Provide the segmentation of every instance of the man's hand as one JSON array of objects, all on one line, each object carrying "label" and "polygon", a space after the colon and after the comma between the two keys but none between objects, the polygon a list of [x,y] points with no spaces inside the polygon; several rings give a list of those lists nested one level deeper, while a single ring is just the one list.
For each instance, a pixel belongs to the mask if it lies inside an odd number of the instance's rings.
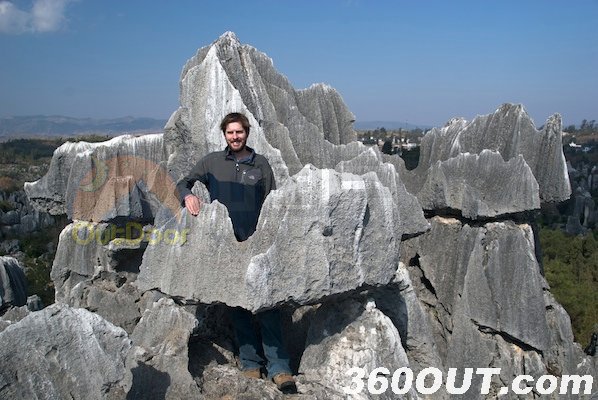
[{"label": "man's hand", "polygon": [[198,197],[192,194],[189,194],[184,198],[185,206],[190,213],[194,216],[197,216],[199,212],[200,208],[200,201]]}]

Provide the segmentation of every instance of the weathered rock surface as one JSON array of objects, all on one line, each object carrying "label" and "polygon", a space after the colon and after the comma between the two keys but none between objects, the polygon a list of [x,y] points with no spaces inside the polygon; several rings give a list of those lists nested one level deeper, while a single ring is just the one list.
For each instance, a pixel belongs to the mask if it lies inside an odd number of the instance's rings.
[{"label": "weathered rock surface", "polygon": [[189,371],[188,343],[190,334],[196,324],[195,316],[176,306],[172,299],[161,299],[143,313],[142,317],[131,336],[133,346],[128,356],[127,367],[131,370],[132,376],[131,390],[127,393],[127,398],[138,399],[154,398],[169,399],[200,399],[200,390]]},{"label": "weathered rock surface", "polygon": [[131,283],[136,279],[143,251],[147,243],[140,240],[128,241],[114,238],[117,229],[124,232],[132,227],[118,227],[112,224],[100,223],[77,222],[68,225],[61,233],[57,252],[50,276],[55,285],[56,301],[63,302],[75,307],[83,307],[98,314],[131,333],[141,316],[145,302],[140,302],[142,295]]},{"label": "weathered rock surface", "polygon": [[[226,208],[216,203],[203,205],[202,211],[196,219],[184,212],[184,229],[190,230],[183,245],[174,245],[165,239],[146,250],[136,285],[142,290],[157,289],[169,295],[205,303],[220,302],[256,311],[290,301],[299,304],[315,303],[325,297],[350,291],[365,285],[377,286],[387,284],[393,277],[398,264],[398,247],[401,235],[396,228],[401,224],[387,188],[381,185],[375,174],[360,176],[307,166],[282,187],[269,195],[262,209],[256,234],[243,243],[236,242]],[[162,237],[171,237],[166,231],[174,229],[166,226]]]},{"label": "weathered rock surface", "polygon": [[402,346],[407,353],[410,367],[416,375],[425,368],[432,367],[437,368],[444,372],[444,363],[440,355],[438,345],[435,340],[432,319],[427,313],[426,303],[418,299],[417,287],[412,284],[408,268],[401,262],[392,283],[387,286],[369,290],[368,295],[376,302],[376,307],[390,319],[400,334]]},{"label": "weathered rock surface", "polygon": [[[521,105],[504,104],[492,114],[476,117],[471,123],[459,118],[452,119],[443,128],[434,128],[423,137],[420,150],[420,162],[414,171],[403,171],[401,175],[410,193],[418,193],[426,178],[428,171],[439,161],[445,161],[464,153],[479,154],[486,149],[500,153],[503,159],[507,162],[513,158],[522,155],[532,172],[539,186],[539,194],[542,202],[556,202],[566,200],[571,193],[562,146],[562,125],[560,115],[556,114],[549,118],[541,131],[536,130],[532,121]],[[497,186],[492,191],[503,191],[503,187]]]},{"label": "weathered rock surface", "polygon": [[6,308],[6,307],[13,306],[19,307],[27,304],[27,281],[24,272],[16,259],[5,256],[0,256],[0,312]]},{"label": "weathered rock surface", "polygon": [[0,333],[0,397],[8,399],[62,399],[66,398],[79,399],[123,399],[128,390],[124,380],[130,372],[125,368],[125,355],[130,347],[130,342],[124,330],[107,322],[96,314],[82,309],[74,309],[62,304],[55,304],[39,312],[33,313]]},{"label": "weathered rock surface", "polygon": [[[491,222],[478,226],[465,225],[455,219],[433,217],[431,232],[405,242],[402,259],[407,264],[420,301],[424,304],[433,328],[435,342],[444,366],[462,369],[469,366],[491,366],[501,368],[501,375],[493,378],[493,391],[507,385],[518,375],[526,373],[537,378],[544,374],[597,374],[592,360],[581,353],[581,349],[572,339],[568,317],[547,293],[547,285],[540,272],[534,253],[533,233],[527,224],[518,225],[512,222]],[[478,398],[481,378],[474,376],[471,390],[463,398]],[[491,397],[497,395],[497,391],[489,393]]]},{"label": "weathered rock surface", "polygon": [[[278,186],[282,186],[289,176],[296,174],[308,163],[320,169],[334,169],[340,162],[349,161],[372,150],[355,141],[355,133],[352,128],[353,116],[335,90],[325,85],[316,85],[301,91],[295,90],[284,76],[275,70],[271,59],[251,46],[241,45],[235,35],[229,32],[222,36],[210,46],[201,49],[184,67],[181,77],[180,107],[171,117],[165,129],[164,141],[174,150],[168,161],[168,169],[177,179],[188,172],[192,165],[206,154],[224,148],[225,143],[218,124],[228,112],[239,111],[247,113],[252,127],[247,143],[258,152],[266,156],[272,166]],[[399,188],[398,204],[402,215],[409,216],[411,223],[404,226],[403,232],[413,235],[429,229],[417,201],[412,195]],[[403,186],[397,173],[391,166],[383,166],[378,152],[375,173],[380,169],[392,178],[378,177],[382,183]]]},{"label": "weathered rock surface", "polygon": [[[142,290],[154,288],[174,296],[206,302],[222,302],[255,310],[271,307],[286,301],[302,304],[314,302],[326,296],[352,290],[364,284],[378,285],[387,283],[396,268],[396,245],[401,237],[420,233],[428,228],[416,199],[406,191],[393,165],[383,163],[381,157],[359,143],[342,144],[353,139],[352,116],[333,89],[323,86],[314,86],[300,93],[294,90],[283,76],[274,70],[270,59],[249,46],[242,46],[230,32],[197,53],[184,67],[181,79],[181,106],[171,117],[166,127],[165,140],[174,151],[168,162],[169,171],[175,176],[181,176],[203,155],[225,147],[219,124],[221,118],[230,111],[242,111],[248,115],[252,126],[248,144],[268,158],[272,166],[280,189],[269,196],[256,232],[247,243],[233,244],[225,209],[208,209],[211,219],[185,220],[177,229],[189,229],[188,242],[179,247],[163,243],[148,249],[138,283]],[[338,179],[319,178],[330,173],[325,168],[334,168],[342,162],[348,162],[338,167],[360,175]],[[164,232],[177,228],[172,219],[157,218],[156,225]],[[367,157],[375,167],[373,171],[359,168],[359,157]],[[198,275],[196,265],[203,260],[210,260]],[[297,182],[288,187],[289,174],[295,174]],[[297,209],[297,205],[309,208],[311,216]],[[225,270],[230,278],[224,284],[220,278]],[[381,234],[387,236],[388,246],[380,243]],[[232,268],[233,259],[247,260]],[[155,268],[166,261],[173,268]],[[304,171],[309,163],[312,173],[308,177]],[[344,188],[337,194],[339,182]],[[403,214],[409,223],[401,223]],[[371,225],[375,219],[383,225]],[[349,196],[356,196],[352,205]]]},{"label": "weathered rock surface", "polygon": [[96,222],[109,221],[119,217],[141,220],[152,220],[159,206],[172,204],[169,199],[174,190],[174,184],[160,165],[167,157],[161,134],[137,137],[127,136],[117,137],[106,142],[96,143],[79,142],[75,143],[68,142],[56,149],[48,173],[38,181],[25,184],[25,190],[30,200],[38,207],[54,215],[67,214],[69,218]]},{"label": "weathered rock surface", "polygon": [[24,191],[19,191],[8,193],[0,191],[0,201],[9,206],[8,210],[0,210],[0,239],[3,237],[11,237],[22,236],[45,228],[54,224],[55,222],[53,217],[45,212],[37,210],[31,205]]},{"label": "weathered rock surface", "polygon": [[314,400],[319,398],[311,395],[284,395],[278,390],[274,384],[264,380],[257,380],[243,377],[238,371],[236,367],[229,365],[214,365],[206,368],[202,375],[201,383],[202,385],[202,392],[206,399],[244,399],[281,400],[290,398],[297,399]]},{"label": "weathered rock surface", "polygon": [[22,306],[18,307],[11,307],[5,310],[0,317],[0,332],[2,331],[12,324],[18,322],[24,318],[31,313],[30,309],[26,306]]},{"label": "weathered rock surface", "polygon": [[404,237],[412,236],[415,233],[420,233],[428,229],[428,224],[422,224],[421,215],[419,212],[413,214],[413,210],[419,210],[421,206],[416,198],[408,193],[405,187],[396,171],[400,168],[395,167],[392,163],[388,162],[384,155],[370,147],[370,148],[351,160],[339,162],[334,168],[340,172],[347,172],[359,175],[370,174],[375,173],[382,184],[390,190],[391,197],[394,203],[394,207],[398,210],[401,218],[399,227],[398,228]]},{"label": "weathered rock surface", "polygon": [[588,184],[593,179],[592,171],[588,171],[587,165],[583,165],[582,171],[577,171],[572,168],[568,168],[570,179],[574,188],[571,198],[568,202],[565,212],[568,218],[566,230],[570,235],[586,234],[588,230],[596,227],[598,223],[598,207],[595,203],[590,192],[592,190]]},{"label": "weathered rock surface", "polygon": [[36,311],[43,309],[43,305],[40,297],[36,295],[32,295],[27,298],[27,304],[22,306],[11,306],[3,310],[0,316],[0,332],[6,328],[11,324],[18,322],[30,314],[31,312]]},{"label": "weathered rock surface", "polygon": [[464,153],[444,161],[438,161],[430,168],[425,183],[417,195],[423,208],[427,210],[442,210],[446,209],[459,210],[463,217],[471,219],[488,218],[517,213],[540,208],[539,187],[529,167],[521,155],[512,158],[506,163],[499,153],[484,149],[479,155],[475,154]]},{"label": "weathered rock surface", "polygon": [[[306,345],[299,369],[305,382],[316,382],[324,388],[322,392],[327,398],[336,399],[346,398],[345,390],[357,389],[353,379],[357,374],[348,375],[348,371],[353,367],[363,368],[368,373],[379,367],[388,368],[391,374],[400,367],[409,367],[409,362],[401,343],[401,338],[392,321],[376,308],[376,303],[372,299],[364,305],[358,301],[349,300],[344,302],[321,307],[314,318],[309,330]],[[394,394],[391,389],[375,397],[382,399],[416,399],[417,395],[414,389],[404,395]],[[352,395],[352,399],[366,399],[371,398],[366,389],[360,393]],[[317,386],[313,390],[317,391]]]},{"label": "weathered rock surface", "polygon": [[457,220],[437,217],[432,219],[433,226],[430,232],[408,242],[408,250],[404,252],[403,261],[412,266],[411,271],[425,286],[420,289],[433,295],[434,299],[430,299],[446,312],[447,319],[439,319],[445,335],[456,327],[455,314],[467,318],[459,323],[474,324],[482,330],[490,330],[504,334],[540,351],[547,350],[549,339],[544,307],[543,288],[547,285],[540,273],[533,249],[533,235],[529,226],[507,222],[489,223],[479,227],[463,225]]}]

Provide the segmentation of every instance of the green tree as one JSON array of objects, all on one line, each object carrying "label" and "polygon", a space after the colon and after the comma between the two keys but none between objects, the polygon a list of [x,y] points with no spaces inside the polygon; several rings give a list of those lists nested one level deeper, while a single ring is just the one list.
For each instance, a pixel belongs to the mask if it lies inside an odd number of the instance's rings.
[{"label": "green tree", "polygon": [[389,154],[389,155],[393,154],[392,141],[392,140],[393,139],[390,138],[386,139],[381,149],[382,153]]},{"label": "green tree", "polygon": [[543,255],[542,259],[546,273],[546,278],[557,301],[561,303],[570,316],[575,339],[584,346],[588,343],[598,321],[598,259],[598,242],[593,234],[582,236],[569,236],[562,231],[544,228],[540,229],[540,239]]}]

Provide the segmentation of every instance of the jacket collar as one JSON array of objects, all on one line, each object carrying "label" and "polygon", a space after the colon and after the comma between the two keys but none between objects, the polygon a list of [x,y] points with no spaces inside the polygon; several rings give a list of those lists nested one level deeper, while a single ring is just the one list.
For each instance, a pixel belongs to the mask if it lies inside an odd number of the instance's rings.
[{"label": "jacket collar", "polygon": [[[254,165],[256,153],[255,152],[251,147],[247,146],[246,145],[246,149],[250,152],[250,155],[240,160],[238,160],[238,163],[245,164]],[[225,159],[235,161],[237,161],[230,148],[227,146],[224,151],[225,155]]]}]

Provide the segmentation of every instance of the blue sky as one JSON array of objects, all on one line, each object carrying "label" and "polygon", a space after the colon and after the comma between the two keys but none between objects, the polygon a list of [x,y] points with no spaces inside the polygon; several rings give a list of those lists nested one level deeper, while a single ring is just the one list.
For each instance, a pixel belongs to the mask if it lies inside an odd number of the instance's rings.
[{"label": "blue sky", "polygon": [[454,116],[469,118],[493,112],[503,102],[522,103],[538,126],[550,115],[558,111],[566,124],[579,124],[582,119],[598,119],[598,0],[560,1],[507,0],[497,1],[367,1],[363,0],[315,1],[252,1],[30,0],[0,0],[0,116],[46,114],[101,118],[127,116],[166,118],[178,107],[179,74],[184,64],[199,48],[210,44],[226,31],[234,31],[241,42],[252,45],[272,58],[275,66],[298,89],[323,81],[338,90],[358,120],[404,121],[414,124],[441,125]]}]

